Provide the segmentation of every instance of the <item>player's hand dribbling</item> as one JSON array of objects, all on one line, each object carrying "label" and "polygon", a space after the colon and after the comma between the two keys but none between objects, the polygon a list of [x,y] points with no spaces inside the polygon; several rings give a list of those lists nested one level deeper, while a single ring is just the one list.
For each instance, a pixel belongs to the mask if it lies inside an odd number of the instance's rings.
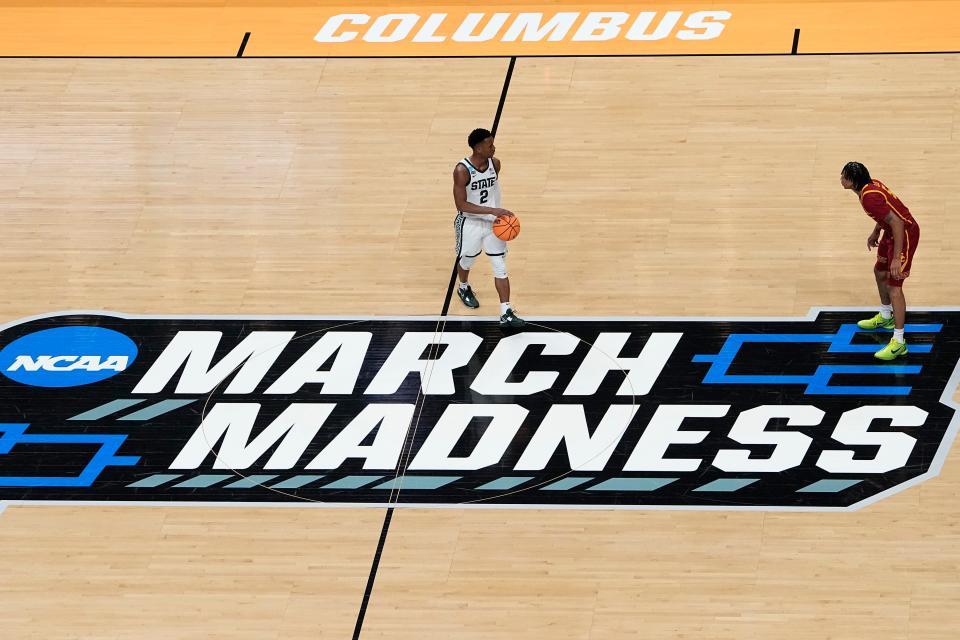
[{"label": "player's hand dribbling", "polygon": [[879,233],[875,232],[870,234],[867,239],[867,247],[869,251],[878,246],[879,242]]},{"label": "player's hand dribbling", "polygon": [[510,211],[502,208],[494,209],[494,215],[497,217],[514,217],[514,214]]}]

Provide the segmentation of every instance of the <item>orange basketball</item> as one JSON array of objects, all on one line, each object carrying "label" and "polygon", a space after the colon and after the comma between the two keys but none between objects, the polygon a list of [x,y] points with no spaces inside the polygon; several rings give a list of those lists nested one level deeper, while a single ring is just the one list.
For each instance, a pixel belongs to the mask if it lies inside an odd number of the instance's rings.
[{"label": "orange basketball", "polygon": [[493,233],[499,238],[505,241],[509,241],[514,239],[520,234],[520,226],[519,219],[515,216],[511,217],[497,217],[493,224]]}]

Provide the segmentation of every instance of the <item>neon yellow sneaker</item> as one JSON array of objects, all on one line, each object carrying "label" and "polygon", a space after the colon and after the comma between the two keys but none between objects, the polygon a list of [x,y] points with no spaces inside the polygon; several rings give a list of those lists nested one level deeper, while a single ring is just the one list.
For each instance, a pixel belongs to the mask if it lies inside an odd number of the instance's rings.
[{"label": "neon yellow sneaker", "polygon": [[891,316],[890,318],[884,319],[880,313],[878,313],[871,318],[859,321],[857,324],[859,328],[867,330],[880,329],[894,329],[895,325],[894,318]]},{"label": "neon yellow sneaker", "polygon": [[890,342],[882,349],[874,354],[875,358],[886,361],[890,361],[895,359],[908,353],[907,345],[905,343],[897,341],[895,338],[891,338]]}]

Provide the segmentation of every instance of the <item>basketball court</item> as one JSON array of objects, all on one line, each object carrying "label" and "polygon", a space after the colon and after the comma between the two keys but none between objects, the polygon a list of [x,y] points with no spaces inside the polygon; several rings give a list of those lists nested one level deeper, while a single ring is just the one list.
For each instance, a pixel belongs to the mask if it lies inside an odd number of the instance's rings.
[{"label": "basketball court", "polygon": [[[908,322],[943,324],[906,363],[944,371],[942,411],[954,412],[956,364],[932,359],[960,345],[956,197],[960,187],[960,5],[955,2],[880,2],[855,26],[866,4],[794,2],[773,9],[732,2],[726,31],[712,40],[643,40],[450,42],[426,53],[409,37],[384,44],[362,40],[376,15],[400,11],[293,2],[277,9],[227,2],[193,9],[170,3],[4,3],[0,67],[0,201],[6,293],[0,301],[1,348],[24,319],[67,314],[114,316],[122,327],[193,323],[236,336],[302,319],[424,324],[423,332],[474,331],[493,349],[498,312],[489,263],[479,258],[470,278],[482,307],[471,312],[453,296],[452,172],[474,127],[495,129],[504,205],[523,220],[507,260],[515,308],[542,333],[566,331],[564,322],[685,322],[684,340],[752,323],[812,322],[823,308],[845,321],[874,314],[878,298],[865,240],[873,224],[838,178],[845,161],[860,160],[903,199],[922,226],[923,237],[907,284]],[[318,489],[271,500],[204,496],[202,483],[117,499],[0,486],[0,629],[12,639],[586,638],[952,638],[960,621],[960,458],[949,430],[920,461],[931,476],[852,509],[759,507],[732,488],[696,504],[590,503],[598,492],[570,486],[562,498],[531,486],[517,502],[415,504],[416,485],[397,484],[380,499],[329,498]],[[115,397],[86,400],[84,385],[40,396],[6,376],[0,422],[74,434],[101,431],[67,419]],[[196,403],[168,415],[189,436],[219,390],[183,396]],[[624,11],[624,31],[642,8],[582,2],[534,7],[538,11]],[[314,39],[329,15],[369,13],[370,20],[331,25],[331,38],[357,31],[343,46]],[[455,21],[472,9],[422,1],[413,35],[431,12]],[[548,363],[514,375],[555,367],[567,381],[578,367],[544,351]],[[139,428],[161,448],[172,432],[145,419]],[[30,414],[33,406],[49,406],[63,425]],[[905,405],[910,400],[879,394],[870,405]],[[124,431],[112,417],[99,420],[105,434]],[[755,404],[792,404],[778,391]],[[377,477],[404,477],[409,461]],[[427,406],[421,382],[410,406]],[[674,388],[674,402],[700,391]],[[774,351],[757,361],[780,367]],[[824,395],[808,401],[831,412]],[[437,23],[437,34],[460,23]]]}]

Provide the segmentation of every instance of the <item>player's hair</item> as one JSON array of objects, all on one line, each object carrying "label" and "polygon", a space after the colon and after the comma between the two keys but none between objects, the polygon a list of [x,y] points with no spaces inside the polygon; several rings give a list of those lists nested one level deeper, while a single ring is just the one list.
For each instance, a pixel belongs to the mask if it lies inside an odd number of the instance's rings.
[{"label": "player's hair", "polygon": [[867,168],[862,164],[858,162],[849,162],[844,165],[841,174],[844,178],[853,182],[858,191],[871,182],[871,177]]},{"label": "player's hair", "polygon": [[470,133],[468,137],[468,145],[472,148],[484,141],[486,139],[492,136],[492,133],[488,130],[481,128],[477,128]]}]

